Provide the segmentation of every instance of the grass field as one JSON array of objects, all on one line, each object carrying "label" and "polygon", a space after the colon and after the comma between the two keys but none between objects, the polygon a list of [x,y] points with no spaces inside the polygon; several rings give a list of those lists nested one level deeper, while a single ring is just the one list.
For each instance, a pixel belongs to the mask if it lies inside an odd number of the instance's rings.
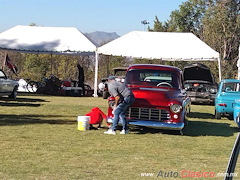
[{"label": "grass field", "polygon": [[[23,94],[18,96],[18,101],[10,101],[6,98],[1,98],[0,103],[1,107],[0,112],[0,179],[42,180],[89,179],[103,180],[110,179],[121,179],[125,180],[132,179],[140,180],[149,179],[185,179],[218,179],[224,179],[217,173],[224,173],[226,169],[229,157],[234,143],[239,130],[233,121],[224,118],[217,120],[213,118],[214,106],[201,105],[192,105],[191,113],[189,119],[189,124],[184,130],[184,135],[175,135],[157,130],[152,129],[144,130],[135,127],[131,129],[131,133],[127,135],[104,135],[103,133],[106,129],[86,131],[81,131],[77,130],[77,116],[82,115],[90,111],[91,108],[98,107],[106,113],[107,107],[107,101],[101,98],[85,97],[66,97],[29,95]],[[194,178],[188,176],[198,171],[200,175],[210,176],[210,173],[214,174],[214,178],[208,177],[200,177]],[[234,172],[238,173],[239,164]],[[240,175],[235,179],[240,179]],[[162,177],[166,175],[170,177]]]}]

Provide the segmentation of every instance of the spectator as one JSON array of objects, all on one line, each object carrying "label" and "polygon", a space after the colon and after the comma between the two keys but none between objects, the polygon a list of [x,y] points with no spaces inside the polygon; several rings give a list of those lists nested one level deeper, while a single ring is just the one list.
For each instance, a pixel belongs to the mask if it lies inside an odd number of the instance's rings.
[{"label": "spectator", "polygon": [[118,81],[116,81],[114,76],[109,76],[108,81],[108,90],[111,95],[114,96],[115,100],[115,103],[113,107],[113,115],[114,115],[113,119],[113,123],[111,127],[108,131],[104,132],[106,134],[110,134],[115,135],[116,133],[116,131],[119,120],[120,119],[122,123],[123,127],[122,132],[121,130],[120,134],[128,134],[129,132],[128,127],[128,123],[125,117],[125,114],[129,106],[133,103],[135,99],[133,94],[132,92],[125,84]]},{"label": "spectator", "polygon": [[78,87],[82,87],[82,94],[84,97],[85,93],[84,80],[85,79],[84,75],[84,71],[82,66],[79,64],[77,64],[78,72],[79,70],[78,81]]}]

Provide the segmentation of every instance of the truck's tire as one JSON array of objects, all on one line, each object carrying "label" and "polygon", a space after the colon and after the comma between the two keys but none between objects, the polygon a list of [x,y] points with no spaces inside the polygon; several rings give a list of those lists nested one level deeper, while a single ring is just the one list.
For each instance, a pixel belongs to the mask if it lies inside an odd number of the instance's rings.
[{"label": "truck's tire", "polygon": [[10,96],[9,94],[9,98],[12,99],[16,100],[17,96],[17,89],[19,88],[15,87],[14,88],[12,92]]},{"label": "truck's tire", "polygon": [[107,91],[103,91],[103,95],[102,93],[103,99],[107,99],[109,97],[109,93]]},{"label": "truck's tire", "polygon": [[215,110],[215,118],[217,119],[221,119],[221,114]]}]

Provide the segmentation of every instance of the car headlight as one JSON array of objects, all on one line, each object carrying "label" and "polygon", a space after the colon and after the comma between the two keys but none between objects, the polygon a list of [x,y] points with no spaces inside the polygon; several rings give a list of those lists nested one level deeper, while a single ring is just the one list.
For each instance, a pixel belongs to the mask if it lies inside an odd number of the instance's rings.
[{"label": "car headlight", "polygon": [[185,90],[186,90],[190,89],[191,86],[189,84],[185,84],[184,86]]},{"label": "car headlight", "polygon": [[217,93],[217,89],[215,88],[210,88],[210,93]]},{"label": "car headlight", "polygon": [[110,101],[112,100],[108,101],[108,103],[109,107],[113,109],[113,107],[115,103],[115,101]]},{"label": "car headlight", "polygon": [[181,111],[182,107],[182,106],[178,104],[174,104],[170,106],[170,110],[175,113],[179,113]]}]

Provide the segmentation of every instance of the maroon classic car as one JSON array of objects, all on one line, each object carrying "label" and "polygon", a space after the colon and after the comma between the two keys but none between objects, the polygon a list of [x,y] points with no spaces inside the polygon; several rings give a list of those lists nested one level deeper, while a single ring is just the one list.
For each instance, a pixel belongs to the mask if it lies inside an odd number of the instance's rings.
[{"label": "maroon classic car", "polygon": [[[128,119],[130,125],[159,128],[159,129],[176,130],[182,130],[187,122],[186,116],[190,111],[190,106],[191,102],[183,86],[183,78],[182,71],[178,68],[170,66],[159,65],[145,64],[140,64],[138,65],[133,65],[128,68],[125,81],[126,85],[131,89],[135,96],[135,101],[128,110],[126,114],[126,118]],[[110,97],[108,103],[109,101],[108,116],[108,122],[112,123],[112,118],[113,116],[111,107],[114,103],[114,97]]]}]

